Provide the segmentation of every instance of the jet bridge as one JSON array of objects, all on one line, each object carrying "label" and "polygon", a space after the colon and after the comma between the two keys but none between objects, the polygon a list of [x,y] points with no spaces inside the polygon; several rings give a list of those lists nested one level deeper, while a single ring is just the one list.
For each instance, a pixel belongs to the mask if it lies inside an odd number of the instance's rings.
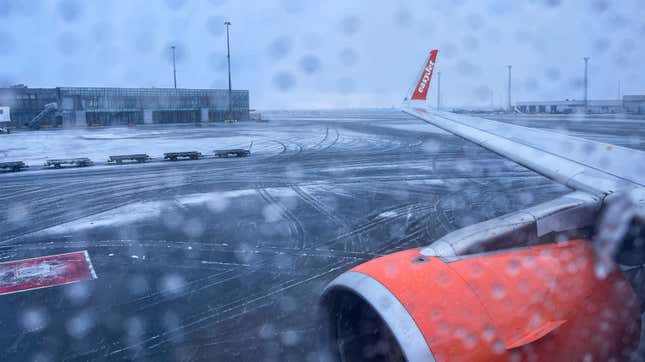
[{"label": "jet bridge", "polygon": [[28,127],[35,130],[40,129],[42,121],[46,120],[49,117],[53,115],[58,112],[58,103],[50,103],[46,104],[42,111],[35,116],[28,124]]}]

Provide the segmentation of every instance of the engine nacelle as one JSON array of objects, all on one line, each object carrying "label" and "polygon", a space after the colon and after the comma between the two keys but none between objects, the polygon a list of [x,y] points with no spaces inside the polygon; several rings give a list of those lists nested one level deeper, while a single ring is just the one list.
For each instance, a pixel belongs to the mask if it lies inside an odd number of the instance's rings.
[{"label": "engine nacelle", "polygon": [[541,360],[558,361],[589,360],[625,360],[637,346],[640,334],[640,308],[633,290],[618,267],[605,278],[598,278],[594,270],[594,252],[590,241],[574,240],[563,243],[542,245],[528,248],[466,256],[448,261],[424,255],[417,248],[381,257],[358,266],[336,278],[325,290],[321,299],[321,317],[324,327],[321,344],[323,360],[358,361],[402,360],[417,361],[452,361]]}]

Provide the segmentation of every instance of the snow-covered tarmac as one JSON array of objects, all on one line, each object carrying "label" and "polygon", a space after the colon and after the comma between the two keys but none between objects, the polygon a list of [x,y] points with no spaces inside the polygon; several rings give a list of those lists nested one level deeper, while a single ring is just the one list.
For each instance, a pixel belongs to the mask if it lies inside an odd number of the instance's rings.
[{"label": "snow-covered tarmac", "polygon": [[[218,148],[242,148],[253,142],[253,154],[249,158],[167,162],[57,170],[40,170],[0,174],[0,262],[87,249],[99,279],[3,296],[0,312],[4,331],[0,336],[0,360],[29,360],[45,354],[55,360],[139,359],[158,360],[316,360],[316,303],[324,285],[340,273],[374,257],[402,249],[423,246],[457,228],[546,201],[570,191],[565,187],[395,110],[360,110],[356,111],[276,112],[267,114],[271,122],[199,127],[179,126],[53,130],[0,135],[0,160],[22,160],[37,167],[48,158],[88,157],[100,163],[112,154],[145,153],[159,159],[164,152],[197,150],[207,154]],[[635,121],[522,119],[510,120],[546,128],[562,128],[580,135],[642,149],[645,133]]]}]

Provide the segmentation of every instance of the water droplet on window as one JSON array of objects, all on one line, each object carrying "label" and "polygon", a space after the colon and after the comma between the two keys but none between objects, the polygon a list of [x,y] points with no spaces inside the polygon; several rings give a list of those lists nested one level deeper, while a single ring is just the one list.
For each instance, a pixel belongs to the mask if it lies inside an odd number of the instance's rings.
[{"label": "water droplet on window", "polygon": [[194,238],[202,236],[204,232],[205,227],[202,221],[198,218],[191,218],[185,222],[182,228],[183,232],[189,237]]},{"label": "water droplet on window", "polygon": [[83,304],[88,300],[91,295],[91,291],[88,283],[80,282],[81,283],[76,283],[68,285],[64,290],[66,297],[70,300],[72,304],[78,305]]},{"label": "water droplet on window", "polygon": [[228,207],[230,202],[228,198],[216,193],[212,195],[209,199],[206,204],[210,211],[214,213],[219,213],[225,211]]},{"label": "water droplet on window", "polygon": [[300,335],[297,331],[293,330],[288,330],[281,334],[281,335],[280,339],[283,345],[288,346],[293,346],[297,345],[300,341],[301,339]]},{"label": "water droplet on window", "polygon": [[292,42],[290,37],[284,36],[280,36],[271,43],[268,48],[268,52],[269,56],[275,60],[279,60],[285,58],[291,52],[292,48]]},{"label": "water droplet on window", "polygon": [[295,78],[291,73],[287,72],[278,72],[273,78],[273,85],[279,90],[283,92],[289,91],[294,87],[295,83]]},{"label": "water droplet on window", "polygon": [[69,319],[66,324],[66,329],[69,335],[75,338],[79,339],[84,337],[94,328],[95,324],[95,318],[94,313],[88,310],[84,310],[75,316]]},{"label": "water droplet on window", "polygon": [[486,324],[482,333],[482,340],[484,340],[486,342],[492,342],[495,337],[495,331],[494,327],[488,324]]},{"label": "water droplet on window", "polygon": [[59,35],[57,40],[58,50],[65,56],[71,56],[77,53],[79,45],[78,40],[76,35],[70,32],[64,32]]},{"label": "water droplet on window", "polygon": [[319,58],[314,55],[306,55],[301,58],[299,63],[300,67],[303,71],[305,73],[310,75],[318,72],[319,71],[321,66]]},{"label": "water droplet on window", "polygon": [[128,278],[128,288],[132,296],[139,296],[145,294],[149,289],[149,285],[147,280],[144,276],[140,275],[136,275]]},{"label": "water droplet on window", "polygon": [[483,268],[481,264],[477,263],[474,263],[470,268],[471,275],[476,278],[477,278],[481,276],[483,272]]},{"label": "water droplet on window", "polygon": [[602,13],[608,10],[609,6],[609,4],[608,0],[593,0],[589,3],[591,3],[591,9],[596,12],[601,13]]},{"label": "water droplet on window", "polygon": [[168,297],[172,297],[177,296],[183,293],[186,287],[186,282],[184,278],[179,274],[173,273],[174,274],[169,274],[162,277],[159,283],[158,287],[161,293]]},{"label": "water droplet on window", "polygon": [[511,276],[516,276],[519,274],[521,263],[517,260],[511,259],[513,260],[509,260],[507,266],[507,273]]},{"label": "water droplet on window", "polygon": [[48,325],[49,321],[49,317],[47,311],[42,308],[36,307],[34,308],[28,308],[24,310],[20,313],[19,320],[20,324],[25,331],[30,333],[38,331],[44,329]]},{"label": "water droplet on window", "polygon": [[394,12],[394,22],[396,26],[401,27],[409,27],[413,21],[413,17],[412,14],[408,9],[404,8],[400,8]]},{"label": "water droplet on window", "polygon": [[542,1],[545,6],[554,8],[560,6],[562,2],[562,0],[542,0]]},{"label": "water droplet on window", "polygon": [[360,19],[355,16],[347,16],[341,20],[339,25],[339,29],[343,34],[348,35],[352,35],[356,33],[359,29],[360,27]]},{"label": "water droplet on window", "polygon": [[57,9],[58,7],[58,12],[61,18],[66,22],[71,22],[75,21],[82,15],[83,5],[80,0],[61,0],[58,4]]},{"label": "water droplet on window", "polygon": [[258,333],[259,337],[263,339],[267,339],[275,337],[275,332],[276,334],[275,328],[272,323],[268,323],[264,324],[259,328]]},{"label": "water droplet on window", "polygon": [[172,10],[176,11],[183,7],[185,5],[186,1],[187,0],[164,0],[165,4]]},{"label": "water droplet on window", "polygon": [[440,306],[436,306],[431,309],[431,317],[433,320],[437,320],[443,317],[443,310]]},{"label": "water droplet on window", "polygon": [[282,209],[277,205],[275,204],[268,204],[270,205],[265,206],[262,212],[265,220],[267,223],[276,222],[282,219],[283,215]]},{"label": "water droplet on window", "polygon": [[441,272],[437,275],[436,280],[437,282],[440,286],[445,287],[449,286],[450,285],[452,281],[452,277],[446,272]]},{"label": "water droplet on window", "polygon": [[342,64],[346,66],[351,66],[355,65],[358,61],[359,57],[357,52],[354,49],[350,48],[344,48],[340,53],[339,57],[341,64]]},{"label": "water droplet on window", "polygon": [[497,354],[501,354],[505,352],[505,345],[503,341],[501,340],[496,340],[492,345],[493,352]]},{"label": "water droplet on window", "polygon": [[124,328],[126,333],[129,337],[138,337],[142,336],[145,332],[145,323],[140,317],[134,316],[126,320],[124,324]]},{"label": "water droplet on window", "polygon": [[497,284],[494,284],[491,291],[493,299],[499,300],[505,297],[505,291],[504,287],[501,284],[495,283]]},{"label": "water droplet on window", "polygon": [[0,17],[7,17],[11,14],[12,10],[12,5],[11,0],[0,0]]}]

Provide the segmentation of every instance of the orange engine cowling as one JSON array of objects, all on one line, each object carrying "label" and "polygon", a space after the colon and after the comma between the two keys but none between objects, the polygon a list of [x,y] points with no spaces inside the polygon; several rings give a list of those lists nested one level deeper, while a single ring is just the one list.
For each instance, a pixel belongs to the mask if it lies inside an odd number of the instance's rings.
[{"label": "orange engine cowling", "polygon": [[372,360],[447,361],[524,361],[625,360],[637,345],[640,334],[640,312],[636,296],[620,270],[616,269],[602,280],[594,273],[594,254],[590,241],[574,240],[568,242],[466,257],[449,261],[423,255],[418,249],[403,251],[379,258],[358,266],[336,278],[325,290],[321,299],[321,319],[325,326],[321,345],[323,360],[360,361]]}]

